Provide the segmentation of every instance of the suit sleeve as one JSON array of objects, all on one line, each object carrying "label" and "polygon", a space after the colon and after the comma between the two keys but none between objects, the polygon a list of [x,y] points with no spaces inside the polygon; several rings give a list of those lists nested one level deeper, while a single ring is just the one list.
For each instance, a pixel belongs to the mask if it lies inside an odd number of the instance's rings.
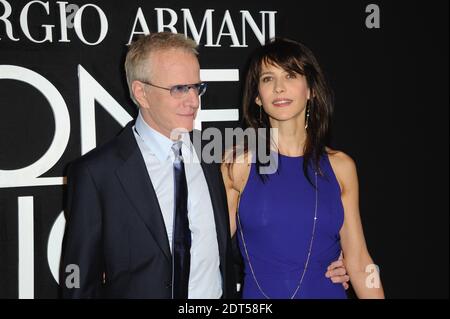
[{"label": "suit sleeve", "polygon": [[65,212],[66,218],[66,226],[62,249],[62,255],[60,269],[60,278],[61,296],[64,298],[95,298],[100,297],[100,292],[102,284],[103,268],[103,255],[101,243],[102,220],[101,205],[97,188],[87,166],[78,164],[74,164],[69,167],[67,178],[67,203]]}]

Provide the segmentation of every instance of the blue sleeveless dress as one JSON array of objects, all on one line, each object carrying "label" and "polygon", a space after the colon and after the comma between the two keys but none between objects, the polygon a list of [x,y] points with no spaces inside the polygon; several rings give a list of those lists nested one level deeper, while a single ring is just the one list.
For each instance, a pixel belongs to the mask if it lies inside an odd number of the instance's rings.
[{"label": "blue sleeveless dress", "polygon": [[[317,217],[310,258],[305,272],[305,264],[310,247],[315,213],[316,191],[304,176],[302,166],[304,157],[290,157],[279,154],[277,173],[268,175],[269,177],[264,184],[258,175],[256,165],[252,164],[248,181],[240,197],[237,225],[238,242],[244,262],[244,275],[243,298],[248,299],[272,298],[285,299],[318,299],[322,298],[335,299],[348,298],[342,284],[335,284],[324,275],[330,263],[338,259],[341,249],[339,232],[343,224],[344,216],[340,188],[327,155],[321,157],[320,166],[324,175],[317,174],[318,192]],[[310,174],[311,182],[316,182],[312,168]],[[303,279],[299,289],[295,292],[303,275]]]}]

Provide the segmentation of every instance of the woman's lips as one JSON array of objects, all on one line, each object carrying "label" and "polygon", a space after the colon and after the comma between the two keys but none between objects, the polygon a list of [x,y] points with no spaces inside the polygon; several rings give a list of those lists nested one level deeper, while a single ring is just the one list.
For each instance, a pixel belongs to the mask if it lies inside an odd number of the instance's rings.
[{"label": "woman's lips", "polygon": [[278,98],[280,99],[276,99],[271,103],[276,107],[284,107],[290,105],[293,101],[294,100],[283,98]]}]

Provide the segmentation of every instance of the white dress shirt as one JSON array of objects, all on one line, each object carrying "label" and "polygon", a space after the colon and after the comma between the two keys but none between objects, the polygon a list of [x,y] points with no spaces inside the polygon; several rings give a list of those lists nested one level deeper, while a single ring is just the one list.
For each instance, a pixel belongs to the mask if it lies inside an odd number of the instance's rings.
[{"label": "white dress shirt", "polygon": [[[188,294],[188,299],[197,299],[201,298],[216,299],[222,297],[222,280],[219,266],[220,262],[216,230],[213,209],[206,180],[198,158],[190,139],[189,134],[185,132],[182,136],[182,154],[184,161],[188,194],[188,212],[189,226],[191,233],[191,259]],[[173,167],[174,155],[171,149],[174,141],[163,135],[152,128],[145,122],[140,111],[133,129],[138,146],[141,152],[161,209],[171,251],[172,249],[173,219],[174,211],[174,190]]]}]

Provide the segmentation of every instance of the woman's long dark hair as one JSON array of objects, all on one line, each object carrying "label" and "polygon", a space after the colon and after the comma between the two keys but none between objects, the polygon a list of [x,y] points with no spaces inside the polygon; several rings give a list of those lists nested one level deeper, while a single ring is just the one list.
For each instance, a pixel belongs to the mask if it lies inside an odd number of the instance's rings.
[{"label": "woman's long dark hair", "polygon": [[[270,149],[270,139],[268,135],[271,127],[268,115],[256,104],[255,100],[258,95],[258,84],[260,80],[262,65],[267,64],[278,66],[288,72],[293,72],[305,76],[308,87],[311,93],[307,106],[309,113],[308,127],[306,131],[306,138],[304,149],[303,171],[308,181],[312,184],[308,171],[308,165],[321,174],[320,164],[320,157],[326,153],[326,146],[328,142],[331,118],[333,110],[332,92],[314,55],[306,46],[298,42],[281,38],[276,38],[257,49],[250,61],[243,94],[243,111],[245,126],[255,129],[267,127],[266,150]],[[256,151],[256,162],[258,175],[261,162]],[[243,148],[248,151],[246,144]],[[231,169],[231,165],[227,168]]]}]

